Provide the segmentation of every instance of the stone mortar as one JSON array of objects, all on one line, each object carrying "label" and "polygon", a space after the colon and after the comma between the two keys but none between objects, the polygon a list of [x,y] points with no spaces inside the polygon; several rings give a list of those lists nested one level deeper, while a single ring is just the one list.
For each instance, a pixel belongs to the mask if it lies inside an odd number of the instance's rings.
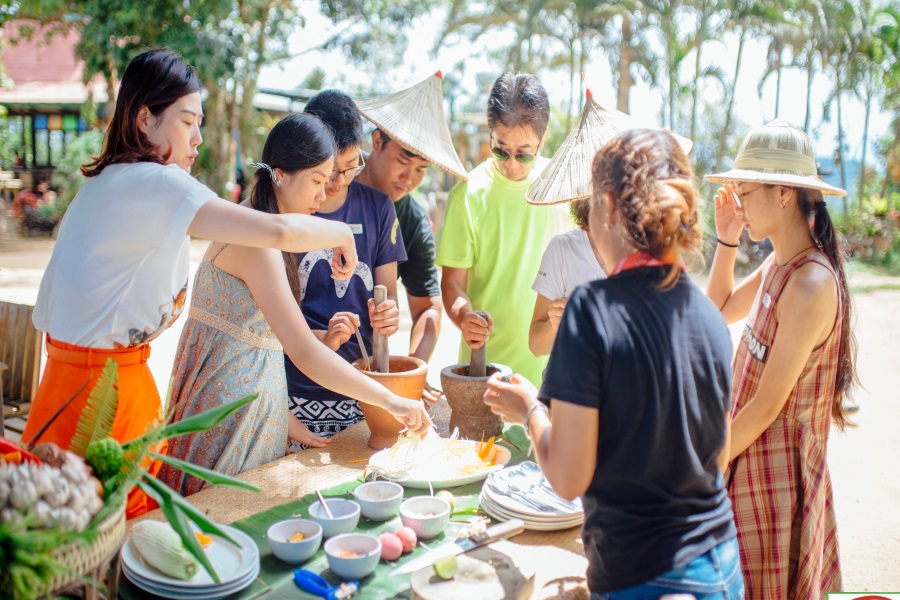
[{"label": "stone mortar", "polygon": [[487,377],[471,377],[467,375],[469,363],[461,363],[444,368],[441,372],[441,386],[448,403],[451,408],[450,431],[459,426],[460,438],[479,441],[497,435],[500,431],[501,419],[490,410],[483,400],[489,377],[498,372],[507,377],[512,376],[512,371],[508,366],[495,363],[487,363]]}]

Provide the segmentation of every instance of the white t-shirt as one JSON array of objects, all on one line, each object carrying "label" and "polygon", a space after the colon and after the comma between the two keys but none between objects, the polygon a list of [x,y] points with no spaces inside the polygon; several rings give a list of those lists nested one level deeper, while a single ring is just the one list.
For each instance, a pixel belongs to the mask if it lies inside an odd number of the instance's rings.
[{"label": "white t-shirt", "polygon": [[216,194],[177,166],[141,162],[107,166],[100,175],[88,179],[66,211],[50,261],[41,281],[33,317],[36,328],[48,333],[53,339],[80,346],[106,349],[137,346],[155,338],[175,320],[182,311],[186,297],[190,254],[190,241],[187,230],[199,208]]},{"label": "white t-shirt", "polygon": [[533,291],[551,300],[570,296],[577,286],[592,281],[605,278],[606,275],[600,266],[591,246],[587,232],[579,228],[556,236],[550,242],[543,255],[538,273],[532,287]]}]

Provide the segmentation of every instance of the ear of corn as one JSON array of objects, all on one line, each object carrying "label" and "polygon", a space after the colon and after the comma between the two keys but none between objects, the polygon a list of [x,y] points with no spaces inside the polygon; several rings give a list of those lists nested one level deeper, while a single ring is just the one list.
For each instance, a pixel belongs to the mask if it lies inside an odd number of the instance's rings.
[{"label": "ear of corn", "polygon": [[144,521],[134,525],[132,532],[132,539],[142,558],[162,573],[178,579],[189,580],[198,572],[200,565],[196,558],[185,548],[178,534],[172,529],[170,525],[154,521]]}]

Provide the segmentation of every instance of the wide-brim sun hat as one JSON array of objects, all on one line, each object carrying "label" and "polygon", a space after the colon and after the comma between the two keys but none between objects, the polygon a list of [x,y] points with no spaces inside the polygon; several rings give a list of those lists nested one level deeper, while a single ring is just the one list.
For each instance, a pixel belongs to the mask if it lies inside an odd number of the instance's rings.
[{"label": "wide-brim sun hat", "polygon": [[712,183],[729,184],[737,182],[749,182],[815,189],[821,191],[823,195],[838,196],[846,196],[847,192],[840,188],[827,184],[818,176],[816,163],[810,138],[806,133],[781,120],[777,120],[763,126],[755,128],[748,133],[741,145],[731,169],[726,172],[708,175],[704,178]]},{"label": "wide-brim sun hat", "polygon": [[[585,104],[577,125],[571,131],[548,165],[540,174],[526,192],[525,199],[531,205],[552,205],[590,197],[592,192],[591,167],[596,153],[608,142],[624,131],[640,128],[658,129],[654,127],[646,127],[633,117],[619,111],[607,109],[597,103],[588,88]],[[669,131],[686,154],[692,147],[692,141]]]},{"label": "wide-brim sun hat", "polygon": [[442,76],[440,70],[432,76],[404,90],[379,98],[356,100],[356,104],[361,114],[403,148],[430,161],[444,170],[464,180],[468,179],[465,168],[460,160],[453,143],[449,126],[444,113],[442,91]]}]

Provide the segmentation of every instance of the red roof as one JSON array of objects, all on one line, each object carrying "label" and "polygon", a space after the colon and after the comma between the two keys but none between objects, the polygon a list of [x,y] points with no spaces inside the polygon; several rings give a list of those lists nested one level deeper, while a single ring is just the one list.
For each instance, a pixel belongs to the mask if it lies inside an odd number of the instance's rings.
[{"label": "red roof", "polygon": [[7,75],[13,82],[12,89],[0,89],[0,105],[79,105],[87,99],[89,89],[93,89],[95,102],[105,102],[107,98],[105,84],[101,77],[95,77],[88,86],[83,84],[84,62],[76,57],[75,48],[80,38],[78,32],[73,29],[63,32],[56,32],[47,38],[44,29],[37,26],[30,39],[21,35],[18,28],[26,22],[14,21],[5,24],[0,31],[0,37],[7,41],[2,50],[2,59]]}]

